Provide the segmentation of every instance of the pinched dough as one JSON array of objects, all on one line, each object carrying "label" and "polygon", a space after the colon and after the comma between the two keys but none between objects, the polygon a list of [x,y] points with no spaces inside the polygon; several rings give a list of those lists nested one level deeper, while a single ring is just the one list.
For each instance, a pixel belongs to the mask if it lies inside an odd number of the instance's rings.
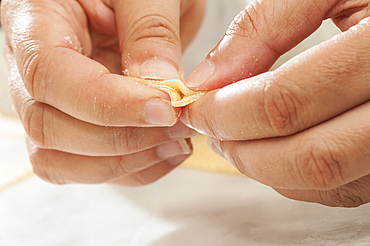
[{"label": "pinched dough", "polygon": [[173,107],[182,107],[192,103],[205,93],[201,91],[193,91],[188,88],[184,85],[182,81],[178,80],[166,80],[148,79],[144,79],[136,78],[132,77],[132,79],[138,83],[158,89],[168,93],[171,99],[171,103]]}]

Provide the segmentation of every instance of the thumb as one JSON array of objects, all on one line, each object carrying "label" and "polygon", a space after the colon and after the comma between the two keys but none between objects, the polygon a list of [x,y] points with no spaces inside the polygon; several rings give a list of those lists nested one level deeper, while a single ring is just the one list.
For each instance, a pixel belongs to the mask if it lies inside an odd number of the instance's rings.
[{"label": "thumb", "polygon": [[183,66],[181,53],[180,26],[180,8],[181,0],[158,0],[154,1],[140,0],[115,0],[114,5],[116,13],[117,24],[121,54],[122,54],[122,70],[124,75],[143,78],[166,79],[179,79],[184,80]]},{"label": "thumb", "polygon": [[339,0],[319,0],[311,1],[289,0],[256,0],[251,3],[238,15],[235,18],[221,41],[198,67],[191,73],[187,79],[187,86],[192,89],[209,90],[219,88],[231,83],[254,76],[269,70],[276,60],[283,54],[292,48],[316,30],[321,24],[323,19],[327,18],[327,14]]}]

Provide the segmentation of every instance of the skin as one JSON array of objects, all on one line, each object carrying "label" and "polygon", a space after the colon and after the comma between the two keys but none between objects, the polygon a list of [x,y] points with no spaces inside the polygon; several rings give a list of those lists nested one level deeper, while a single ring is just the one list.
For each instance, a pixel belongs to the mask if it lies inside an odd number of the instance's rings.
[{"label": "skin", "polygon": [[[235,19],[221,41],[187,79],[187,85],[194,90],[212,90],[186,109],[181,119],[185,124],[211,137],[209,143],[213,150],[230,161],[239,171],[247,176],[271,187],[284,196],[301,201],[315,202],[330,206],[354,207],[370,202],[370,36],[370,0],[322,0],[312,1],[290,0],[258,0],[251,3]],[[334,22],[343,32],[339,35],[295,57],[275,71],[268,71],[277,58],[289,50],[317,29],[323,20],[331,17]]]},{"label": "skin", "polygon": [[53,0],[22,0],[18,1],[4,0],[1,7],[1,17],[6,39],[6,55],[10,72],[10,91],[14,104],[28,136],[27,143],[30,157],[35,173],[47,181],[58,184],[73,183],[109,183],[133,186],[151,183],[165,175],[185,160],[193,152],[189,138],[194,135],[194,131],[177,121],[180,111],[171,107],[168,94],[145,86],[137,84],[126,76],[184,79],[181,53],[194,37],[203,17],[204,1],[158,0],[159,1],[129,0]]},{"label": "skin", "polygon": [[[228,159],[244,174],[273,188],[286,197],[333,206],[355,207],[370,201],[370,122],[369,113],[370,107],[369,0],[329,0],[310,1],[288,0],[256,0],[237,16],[221,42],[188,78],[188,86],[193,89],[212,91],[184,110],[182,121],[197,130],[210,136],[210,146],[218,153]],[[27,133],[30,158],[36,173],[42,178],[54,183],[112,183],[124,185],[140,185],[153,182],[167,173],[189,156],[191,148],[188,138],[194,133],[180,123],[176,123],[179,112],[170,107],[167,94],[136,84],[120,74],[138,77],[183,78],[181,52],[195,35],[204,11],[204,1],[119,1],[99,0],[83,1],[9,0],[2,3],[2,22],[6,36],[6,49],[10,72],[11,96]],[[274,72],[267,72],[277,58],[313,32],[326,18],[331,18],[344,33],[296,57]],[[152,98],[151,108],[146,107]]]}]

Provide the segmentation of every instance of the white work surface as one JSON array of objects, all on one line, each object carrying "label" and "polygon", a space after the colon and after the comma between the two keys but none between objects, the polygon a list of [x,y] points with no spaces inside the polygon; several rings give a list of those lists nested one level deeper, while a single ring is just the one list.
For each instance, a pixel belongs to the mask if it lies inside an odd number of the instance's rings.
[{"label": "white work surface", "polygon": [[[27,178],[0,191],[0,246],[98,246],[102,245],[113,246],[181,246],[197,245],[201,246],[282,245],[370,245],[370,204],[354,209],[324,207],[320,205],[293,201],[282,197],[271,189],[242,176],[211,173],[202,171],[180,168],[158,182],[142,188],[128,188],[103,185],[73,185],[59,186],[46,183],[35,176]],[[0,173],[10,168],[27,170],[29,166],[21,128],[18,124],[8,125],[9,121],[0,120],[0,157]]]}]

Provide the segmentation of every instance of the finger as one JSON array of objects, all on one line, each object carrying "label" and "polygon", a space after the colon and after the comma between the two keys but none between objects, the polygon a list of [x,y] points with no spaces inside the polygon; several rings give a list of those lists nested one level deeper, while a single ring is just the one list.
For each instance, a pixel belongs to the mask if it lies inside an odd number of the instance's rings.
[{"label": "finger", "polygon": [[178,139],[194,136],[195,132],[179,122],[172,127],[149,128],[137,127],[104,127],[84,122],[70,116],[56,109],[45,104],[36,102],[30,97],[26,91],[18,93],[23,84],[19,86],[12,86],[16,90],[11,90],[15,103],[15,108],[20,116],[27,134],[37,146],[44,148],[59,150],[75,154],[101,156],[106,155],[122,155],[140,151],[154,147],[160,144]]},{"label": "finger", "polygon": [[327,120],[365,102],[370,101],[370,55],[368,51],[370,47],[370,19],[368,18],[353,28],[322,44],[296,57],[275,71],[262,74],[233,84],[216,91],[210,92],[190,106],[187,113],[183,117],[183,121],[197,130],[211,136],[226,140],[241,140],[290,135]]},{"label": "finger", "polygon": [[122,55],[122,65],[124,74],[135,77],[148,78],[173,79],[183,79],[184,77],[182,58],[181,54],[180,27],[180,6],[181,0],[164,0],[152,1],[138,0],[134,1],[126,0],[117,0],[113,2],[116,13],[116,19],[119,32],[118,33],[120,41],[120,47]]},{"label": "finger", "polygon": [[331,11],[326,15],[331,17],[335,24],[343,31],[344,31],[357,24],[363,19],[370,16],[370,4],[369,0],[363,1],[340,1],[333,9],[332,7]]},{"label": "finger", "polygon": [[[106,43],[106,35],[98,35],[101,33],[113,35],[111,34],[117,35],[117,30],[114,10],[112,2],[108,0],[100,1],[102,0],[81,0],[80,3],[83,7],[88,17],[89,23],[91,25],[91,29],[100,33],[91,33],[93,34],[95,39],[103,41],[99,42],[100,48],[102,43]],[[201,24],[205,10],[205,0],[187,0],[181,2],[180,32],[182,51],[186,48],[194,38]],[[120,74],[122,73],[120,52],[113,52],[108,49],[104,49],[104,55],[100,56],[100,53],[94,53],[94,59],[100,62],[110,69],[110,71]]]},{"label": "finger", "polygon": [[338,14],[339,9],[331,10],[339,2],[335,0],[303,1],[293,0],[284,0],[280,1],[270,0],[264,0],[262,1],[254,1],[247,6],[240,14],[236,16],[220,43],[216,46],[206,58],[193,72],[187,79],[187,86],[193,89],[208,90],[222,87],[233,82],[248,78],[267,71],[275,62],[280,56],[302,41],[317,29],[325,18],[329,18]]},{"label": "finger", "polygon": [[206,5],[206,0],[188,0],[186,1],[182,1],[181,7],[180,28],[180,35],[181,41],[182,51],[184,51],[195,37],[197,33],[201,26],[204,16]]},{"label": "finger", "polygon": [[115,13],[112,5],[111,0],[79,0],[78,2],[80,3],[84,10],[88,19],[91,38],[93,49],[91,56],[92,59],[102,64],[112,73],[118,74],[122,75],[121,62],[121,55],[119,49],[118,43],[117,28],[115,17]]},{"label": "finger", "polygon": [[187,159],[190,155],[181,155],[174,157],[170,158],[167,160],[140,171],[127,176],[122,177],[114,180],[108,183],[117,185],[126,186],[140,186],[149,184],[154,182],[161,178],[167,174],[174,169],[174,167],[179,165]]},{"label": "finger", "polygon": [[171,127],[152,127],[148,128],[140,127],[107,127],[95,125],[78,120],[44,104],[35,102],[25,104],[22,110],[22,121],[27,134],[35,144],[42,148],[58,150],[76,154],[94,156],[100,156],[123,155],[137,152],[154,147],[160,144],[179,139],[191,137],[195,135],[195,131],[187,127],[180,122]]},{"label": "finger", "polygon": [[279,193],[284,196],[291,199],[302,201],[319,203],[327,206],[338,207],[356,207],[370,202],[370,177],[369,175],[362,178],[340,187],[335,189],[326,191],[310,190],[294,190],[274,189]]},{"label": "finger", "polygon": [[[176,114],[168,100],[167,94],[154,89],[140,85],[125,77],[111,74],[105,67],[81,54],[85,47],[81,43],[78,34],[84,32],[82,27],[74,27],[73,23],[78,21],[77,17],[71,16],[61,6],[54,2],[50,5],[56,9],[49,11],[50,6],[46,4],[42,5],[38,2],[26,1],[25,6],[18,6],[14,11],[26,12],[23,14],[35,15],[35,18],[29,18],[27,22],[22,19],[12,18],[8,24],[8,36],[11,40],[11,47],[18,62],[18,69],[28,91],[35,100],[48,104],[78,119],[99,125],[124,126],[173,125],[177,119]],[[20,42],[14,37],[23,37],[25,30],[28,36]],[[16,28],[21,20],[25,28],[21,30]],[[67,1],[67,5],[75,1]]]},{"label": "finger", "polygon": [[85,11],[90,25],[92,30],[100,33],[109,34],[117,34],[117,29],[114,10],[111,5],[109,0],[79,0],[79,2]]},{"label": "finger", "polygon": [[165,168],[165,173],[180,164],[175,157],[185,155],[188,157],[192,151],[187,142],[183,140],[162,144],[155,148],[132,154],[121,156],[97,157],[77,155],[59,151],[43,149],[39,148],[29,140],[28,143],[30,158],[34,171],[39,177],[49,182],[61,184],[66,183],[84,183],[88,184],[97,183],[105,183],[140,171],[161,163],[166,163]]},{"label": "finger", "polygon": [[[1,2],[1,18],[2,26],[5,36],[5,41],[21,59],[19,59],[19,68],[23,68],[22,64],[27,63],[34,62],[33,59],[36,54],[30,51],[41,49],[43,45],[55,44],[70,48],[80,52],[86,55],[90,55],[91,51],[91,43],[87,20],[84,11],[76,1],[44,1],[46,0],[36,1],[25,0],[23,1],[15,1],[5,0]],[[61,34],[68,34],[70,35],[64,36]],[[25,53],[23,57],[21,52]]]},{"label": "finger", "polygon": [[370,101],[329,121],[292,136],[253,141],[233,142],[213,140],[213,145],[221,151],[243,174],[272,187],[282,189],[303,189],[326,190],[334,189],[370,174],[370,113]]},{"label": "finger", "polygon": [[45,104],[37,102],[28,94],[20,78],[17,67],[14,64],[10,51],[6,52],[8,60],[11,64],[10,77],[11,86],[10,92],[12,96],[15,108],[21,120],[27,134],[37,146],[44,148],[59,150],[75,154],[100,156],[107,155],[121,155],[141,151],[169,141],[194,136],[195,132],[179,122],[172,127],[148,128],[138,127],[104,127],[88,123],[81,121]]}]

